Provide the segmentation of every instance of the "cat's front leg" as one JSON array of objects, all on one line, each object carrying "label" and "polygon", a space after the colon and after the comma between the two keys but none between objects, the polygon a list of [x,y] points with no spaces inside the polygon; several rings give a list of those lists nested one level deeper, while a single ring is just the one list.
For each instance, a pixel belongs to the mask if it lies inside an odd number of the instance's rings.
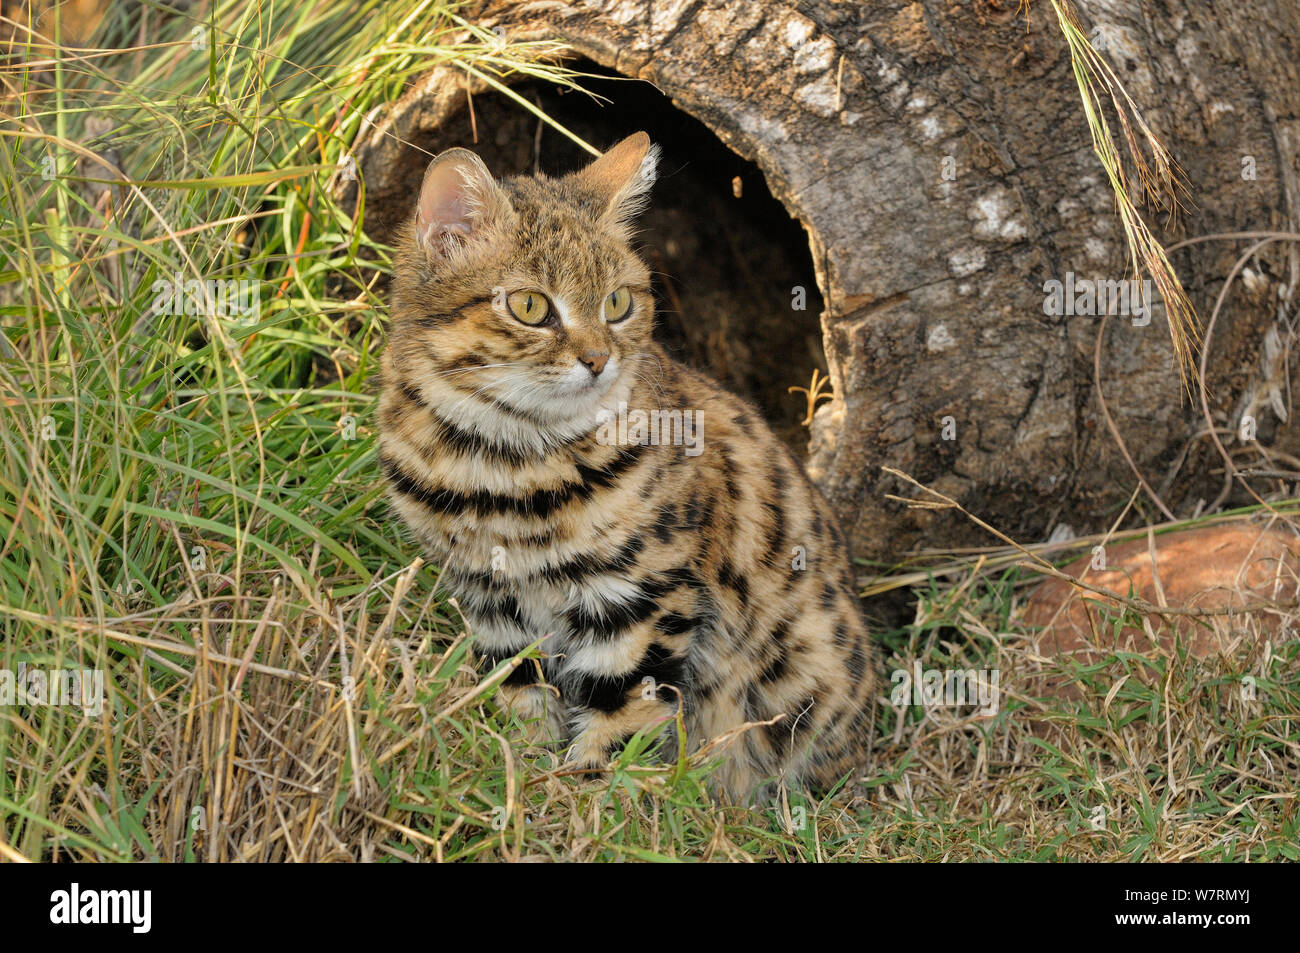
[{"label": "cat's front leg", "polygon": [[[499,690],[499,695],[522,724],[524,740],[532,747],[551,747],[565,741],[567,737],[565,726],[565,710],[557,689],[553,686],[537,681],[537,674],[528,674],[528,669],[535,664],[532,660],[527,660],[513,672]],[[532,684],[510,683],[522,673]]]},{"label": "cat's front leg", "polygon": [[686,639],[679,635],[669,638],[648,620],[617,634],[599,626],[587,632],[581,648],[569,651],[560,676],[573,739],[565,758],[572,765],[600,771],[608,766],[616,747],[644,728],[665,725],[673,718],[686,691]]},{"label": "cat's front leg", "polygon": [[[566,709],[559,692],[548,676],[549,662],[545,659],[525,658],[504,680],[498,690],[498,695],[521,723],[524,740],[531,746],[548,747],[567,741],[569,736],[566,727]],[[538,640],[516,625],[500,625],[500,620],[486,613],[471,621],[474,631],[474,653],[479,663],[479,671],[485,675]]]}]

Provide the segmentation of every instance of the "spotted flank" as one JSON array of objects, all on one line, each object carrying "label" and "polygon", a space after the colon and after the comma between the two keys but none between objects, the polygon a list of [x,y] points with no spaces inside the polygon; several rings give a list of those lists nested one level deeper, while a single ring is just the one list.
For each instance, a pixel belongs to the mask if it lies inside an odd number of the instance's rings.
[{"label": "spotted flank", "polygon": [[875,680],[872,643],[860,615],[843,539],[826,502],[751,406],[666,355],[650,338],[654,311],[648,268],[631,248],[632,224],[654,181],[658,150],[639,132],[571,176],[494,179],[474,154],[455,148],[431,162],[397,258],[379,407],[380,460],[393,508],[435,562],[469,622],[480,666],[492,666],[545,636],[542,661],[518,666],[501,690],[541,743],[560,743],[572,764],[599,770],[630,735],[648,726],[669,725],[680,704],[693,747],[735,733],[717,777],[724,794],[740,800],[771,779],[822,788],[865,771]]}]

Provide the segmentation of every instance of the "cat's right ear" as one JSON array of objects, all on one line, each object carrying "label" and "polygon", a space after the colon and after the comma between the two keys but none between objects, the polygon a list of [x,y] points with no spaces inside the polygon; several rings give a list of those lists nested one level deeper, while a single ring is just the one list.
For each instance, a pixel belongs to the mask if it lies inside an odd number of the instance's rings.
[{"label": "cat's right ear", "polygon": [[648,201],[649,191],[655,180],[660,151],[658,146],[652,144],[648,135],[643,131],[632,134],[615,145],[582,170],[572,174],[572,178],[604,205],[604,215],[616,222],[626,223],[643,211]]},{"label": "cat's right ear", "polygon": [[436,156],[426,169],[416,209],[416,236],[428,251],[438,257],[445,257],[450,251],[465,244],[466,240],[480,237],[508,201],[479,157],[467,149],[452,148]]}]

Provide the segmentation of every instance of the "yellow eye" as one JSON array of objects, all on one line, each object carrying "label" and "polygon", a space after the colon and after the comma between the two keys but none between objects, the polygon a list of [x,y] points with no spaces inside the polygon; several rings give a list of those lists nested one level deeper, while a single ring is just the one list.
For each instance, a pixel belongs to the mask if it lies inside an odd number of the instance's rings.
[{"label": "yellow eye", "polygon": [[616,322],[626,317],[630,310],[631,300],[630,292],[627,287],[623,287],[608,295],[604,303],[604,315],[607,322]]},{"label": "yellow eye", "polygon": [[507,302],[511,313],[519,320],[528,325],[538,326],[545,321],[550,311],[549,303],[545,296],[535,291],[520,291],[509,295]]}]

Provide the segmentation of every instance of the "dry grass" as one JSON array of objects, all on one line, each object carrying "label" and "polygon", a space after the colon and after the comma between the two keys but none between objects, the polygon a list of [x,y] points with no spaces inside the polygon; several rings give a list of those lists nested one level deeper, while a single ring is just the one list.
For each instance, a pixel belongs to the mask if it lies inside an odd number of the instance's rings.
[{"label": "dry grass", "polygon": [[[881,751],[883,762],[901,765],[882,791],[882,806],[895,816],[921,812],[958,835],[946,843],[942,832],[921,824],[916,833],[949,859],[1006,858],[1163,861],[1295,858],[1300,852],[1286,837],[1298,828],[1294,779],[1300,760],[1296,739],[1298,690],[1296,643],[1273,646],[1252,621],[1245,624],[1237,648],[1225,657],[1201,662],[1187,655],[1121,654],[1087,666],[1038,655],[1027,635],[998,632],[951,591],[917,614],[921,633],[895,659],[900,668],[915,658],[938,668],[966,667],[971,637],[989,647],[982,665],[999,668],[1008,703],[990,725],[950,709],[934,709],[926,721],[900,721],[892,746]],[[1045,680],[1073,679],[1079,697],[1073,702],[1035,696]],[[1241,678],[1254,672],[1261,687],[1254,702],[1244,699]],[[936,818],[935,805],[947,805]]]},{"label": "dry grass", "polygon": [[[1049,0],[1069,51],[1094,151],[1106,173],[1115,198],[1116,210],[1127,241],[1132,277],[1149,274],[1165,307],[1174,354],[1184,388],[1190,397],[1199,381],[1195,359],[1200,341],[1200,329],[1195,310],[1165,252],[1141,214],[1140,206],[1174,217],[1187,190],[1181,170],[1156,133],[1147,125],[1139,108],[1105,58],[1090,43],[1069,0]],[[1119,124],[1120,136],[1116,137],[1107,118],[1108,114]]]},{"label": "dry grass", "polygon": [[[455,612],[430,598],[431,580],[418,564],[341,601],[297,578],[257,596],[195,599],[84,626],[123,648],[111,665],[109,716],[79,723],[60,756],[43,757],[39,738],[7,750],[11,784],[21,789],[39,772],[52,791],[46,817],[8,824],[8,854],[49,859],[273,860],[865,860],[1086,859],[1090,860],[1297,859],[1295,777],[1300,767],[1300,657],[1295,640],[1271,641],[1254,616],[1240,617],[1241,641],[1220,659],[1120,653],[1090,666],[1041,656],[1016,621],[1025,577],[1012,571],[993,579],[975,570],[956,583],[921,592],[914,622],[886,636],[885,669],[997,669],[1004,695],[999,712],[987,718],[970,708],[892,706],[883,685],[874,770],[824,801],[782,790],[775,802],[744,808],[715,805],[702,784],[705,767],[658,764],[634,744],[606,780],[578,779],[553,770],[549,754],[521,747],[493,703],[492,689],[512,663],[481,679],[472,671]],[[1075,700],[1039,695],[1048,680],[1076,682]],[[1239,688],[1243,674],[1255,675],[1259,696],[1247,701]],[[178,624],[194,629],[192,645],[166,636]],[[1135,624],[1132,612],[1101,617],[1100,625]]]}]

